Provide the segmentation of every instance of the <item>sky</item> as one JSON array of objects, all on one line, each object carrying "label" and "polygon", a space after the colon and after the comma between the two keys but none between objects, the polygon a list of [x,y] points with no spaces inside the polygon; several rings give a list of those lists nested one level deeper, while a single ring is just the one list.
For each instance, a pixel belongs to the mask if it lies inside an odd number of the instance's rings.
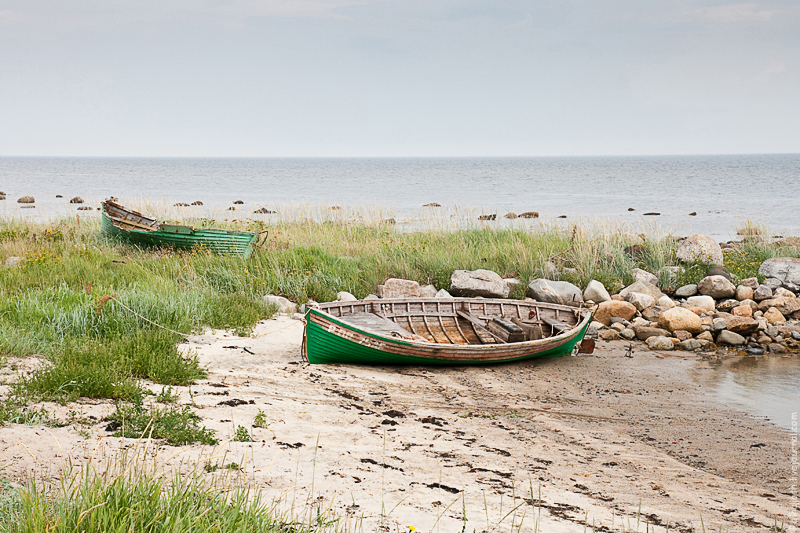
[{"label": "sky", "polygon": [[692,0],[33,0],[0,0],[0,155],[61,156],[316,157],[431,156],[522,156],[800,153],[800,1],[791,0],[738,3]]}]

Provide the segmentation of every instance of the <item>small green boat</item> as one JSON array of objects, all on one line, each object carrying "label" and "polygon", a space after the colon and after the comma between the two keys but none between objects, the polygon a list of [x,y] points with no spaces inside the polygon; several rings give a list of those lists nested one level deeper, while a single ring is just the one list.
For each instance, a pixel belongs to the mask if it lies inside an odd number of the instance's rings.
[{"label": "small green boat", "polygon": [[239,255],[245,258],[249,257],[255,247],[263,244],[267,235],[266,231],[260,233],[219,229],[195,229],[189,226],[159,223],[156,219],[147,217],[135,211],[130,210],[110,200],[106,200],[102,205],[101,231],[107,235],[123,239],[135,245],[187,249],[197,248],[209,250],[214,253]]},{"label": "small green boat", "polygon": [[452,365],[496,363],[543,357],[558,357],[576,352],[591,353],[594,348],[594,340],[583,339],[592,317],[592,310],[530,301],[466,298],[417,298],[413,299],[381,299],[324,303],[307,309],[303,353],[309,363]]}]

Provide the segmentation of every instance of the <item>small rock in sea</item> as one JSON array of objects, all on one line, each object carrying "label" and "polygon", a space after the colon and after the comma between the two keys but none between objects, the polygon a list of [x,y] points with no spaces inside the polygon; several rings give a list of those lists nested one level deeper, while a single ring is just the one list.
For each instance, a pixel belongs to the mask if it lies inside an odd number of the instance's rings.
[{"label": "small rock in sea", "polygon": [[519,214],[520,219],[521,218],[537,218],[539,217],[539,213],[535,211],[529,211]]},{"label": "small rock in sea", "polygon": [[693,212],[689,213],[689,216],[696,216],[697,214],[696,212]]},{"label": "small rock in sea", "polygon": [[668,337],[662,336],[655,336],[648,339],[647,343],[649,349],[653,350],[657,350],[668,351],[674,349],[674,344]]},{"label": "small rock in sea", "polygon": [[506,214],[505,213],[504,218],[511,219],[515,219],[519,217],[515,214],[517,213],[510,212]]},{"label": "small rock in sea", "polygon": [[561,215],[556,218],[560,219],[565,219],[568,217],[565,215]]},{"label": "small rock in sea", "polygon": [[181,202],[177,202],[179,203],[174,204],[174,207],[188,207],[189,205],[189,204]]},{"label": "small rock in sea", "polygon": [[84,201],[81,197],[75,196],[77,197],[73,197],[69,202],[69,203],[74,204],[83,204],[84,202]]},{"label": "small rock in sea", "polygon": [[191,203],[192,206],[202,206],[204,205],[203,202],[198,200]]},{"label": "small rock in sea", "polygon": [[[58,198],[63,198],[63,196],[59,194],[54,197]],[[4,194],[2,193],[0,193],[1,194],[4,196]]]},{"label": "small rock in sea", "polygon": [[629,212],[635,211],[635,209],[630,207],[627,209]]},{"label": "small rock in sea", "polygon": [[661,214],[658,212],[647,212],[649,213],[644,213],[643,217],[644,216],[658,216]]},{"label": "small rock in sea", "polygon": [[237,200],[232,203],[235,205],[242,205],[245,203],[241,200]]},{"label": "small rock in sea", "polygon": [[33,209],[37,207],[34,205],[24,205],[19,208],[24,209]]},{"label": "small rock in sea", "polygon": [[330,210],[341,210],[342,208],[340,206],[336,205],[330,207]]},{"label": "small rock in sea", "polygon": [[235,211],[236,209],[236,208],[232,206],[227,208],[227,211]]},{"label": "small rock in sea", "polygon": [[274,214],[277,212],[263,207],[252,212],[255,214]]},{"label": "small rock in sea", "polygon": [[35,200],[33,196],[27,195],[22,197],[17,200],[17,203],[26,204],[30,204],[35,202]]},{"label": "small rock in sea", "polygon": [[484,215],[480,215],[477,220],[488,221],[492,221],[496,220],[497,215],[495,214],[488,214]]},{"label": "small rock in sea", "polygon": [[748,355],[755,356],[759,356],[764,355],[765,351],[764,348],[760,347],[749,347],[745,350]]},{"label": "small rock in sea", "polygon": [[94,208],[90,206],[80,206],[76,209],[79,211],[89,211],[94,210]]},{"label": "small rock in sea", "polygon": [[441,207],[440,203],[432,202],[431,203],[423,204],[423,207]]}]

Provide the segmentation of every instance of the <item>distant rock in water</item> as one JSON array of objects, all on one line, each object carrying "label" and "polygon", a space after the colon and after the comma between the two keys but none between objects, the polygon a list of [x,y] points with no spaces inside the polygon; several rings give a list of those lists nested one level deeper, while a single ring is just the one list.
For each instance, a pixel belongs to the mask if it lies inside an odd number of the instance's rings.
[{"label": "distant rock in water", "polygon": [[510,212],[506,214],[505,213],[504,218],[510,219],[514,219],[518,218],[517,214],[512,212]]},{"label": "distant rock in water", "polygon": [[236,209],[236,208],[232,206],[228,208],[227,207],[227,211],[235,211]]},{"label": "distant rock in water", "polygon": [[19,208],[28,209],[32,209],[37,207],[34,205],[24,205]]},{"label": "distant rock in water", "polygon": [[331,210],[340,210],[343,209],[339,206],[335,205],[330,207]]},{"label": "distant rock in water", "polygon": [[389,225],[394,225],[396,224],[396,220],[394,218],[390,218],[382,221],[382,224]]},{"label": "distant rock in water", "polygon": [[237,200],[232,203],[235,205],[242,205],[245,203],[241,200]]},{"label": "distant rock in water", "polygon": [[537,218],[539,217],[539,213],[535,211],[530,211],[522,213],[518,216],[521,218]]},{"label": "distant rock in water", "polygon": [[497,215],[495,214],[490,214],[486,215],[480,215],[477,219],[484,221],[492,221],[496,220]]},{"label": "distant rock in water", "polygon": [[58,198],[63,198],[63,196],[59,194],[54,197]]},{"label": "distant rock in water", "polygon": [[83,204],[84,202],[84,201],[81,197],[75,196],[77,197],[73,197],[70,201],[71,204]]},{"label": "distant rock in water", "polygon": [[627,209],[629,212],[635,211],[635,209],[630,207]]},{"label": "distant rock in water", "polygon": [[90,211],[94,209],[93,207],[89,206],[79,206],[77,209],[77,210],[82,211]]},{"label": "distant rock in water", "polygon": [[649,213],[644,213],[643,216],[658,216],[661,214],[658,212],[647,212]]},{"label": "distant rock in water", "polygon": [[188,207],[189,205],[189,204],[181,202],[174,204],[175,207]]},{"label": "distant rock in water", "polygon": [[693,212],[689,213],[689,216],[696,216],[697,214],[696,212]]},{"label": "distant rock in water", "polygon": [[191,203],[192,206],[202,206],[204,205],[203,202],[198,200]]},{"label": "distant rock in water", "polygon": [[269,210],[263,207],[252,212],[255,214],[274,214],[277,212],[275,211]]},{"label": "distant rock in water", "polygon": [[17,203],[26,204],[31,204],[35,202],[35,200],[33,196],[27,195],[22,197],[17,200]]},{"label": "distant rock in water", "polygon": [[556,218],[562,219],[566,219],[568,217],[565,215],[561,215]]},{"label": "distant rock in water", "polygon": [[432,202],[431,203],[423,204],[423,207],[441,207],[440,203]]}]

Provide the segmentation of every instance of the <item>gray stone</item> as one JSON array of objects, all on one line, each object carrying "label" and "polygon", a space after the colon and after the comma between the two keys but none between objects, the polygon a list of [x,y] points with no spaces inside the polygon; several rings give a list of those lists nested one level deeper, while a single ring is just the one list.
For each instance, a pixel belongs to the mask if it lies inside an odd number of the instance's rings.
[{"label": "gray stone", "polygon": [[651,284],[639,281],[637,281],[632,284],[624,288],[619,294],[621,297],[626,298],[629,293],[636,292],[650,295],[656,300],[664,295],[659,288]]},{"label": "gray stone", "polygon": [[641,281],[653,285],[657,285],[659,279],[655,275],[642,269],[638,268],[633,268],[630,272],[632,276],[635,281]]},{"label": "gray stone", "polygon": [[551,261],[547,261],[542,268],[542,271],[544,275],[549,277],[553,276],[558,273],[559,270],[557,265]]},{"label": "gray stone", "polygon": [[592,301],[598,304],[607,301],[611,299],[611,297],[602,283],[592,279],[587,286],[583,294],[584,301]]},{"label": "gray stone", "polygon": [[436,294],[435,297],[438,298],[452,298],[452,296],[449,292],[444,289],[440,289]]},{"label": "gray stone", "polygon": [[[297,312],[297,305],[294,303],[283,297],[274,295],[266,295],[263,297],[265,301],[278,307],[278,312],[287,314],[291,315]],[[315,303],[317,302],[309,301]]]},{"label": "gray stone", "polygon": [[674,294],[678,297],[684,298],[693,296],[697,294],[697,284],[690,284],[689,285],[685,285],[677,289]]},{"label": "gray stone", "polygon": [[629,323],[628,321],[621,317],[612,316],[610,319],[610,323],[612,324],[619,323],[625,325],[626,327]]},{"label": "gray stone", "polygon": [[655,302],[655,298],[647,294],[640,293],[636,292],[632,292],[627,294],[625,298],[627,302],[631,303],[640,311],[652,306]]},{"label": "gray stone", "polygon": [[649,307],[642,309],[641,312],[642,317],[650,322],[657,322],[664,310],[659,307],[655,306],[649,306]]},{"label": "gray stone", "polygon": [[436,296],[437,290],[435,286],[430,284],[420,287],[420,297],[425,298],[432,298]]},{"label": "gray stone", "polygon": [[337,292],[337,301],[356,301],[357,299],[354,295],[346,291],[339,291],[341,292]]},{"label": "gray stone", "polygon": [[760,347],[749,347],[745,350],[747,354],[753,356],[759,356],[764,355],[765,351],[764,348]]},{"label": "gray stone", "polygon": [[607,329],[600,332],[599,336],[601,339],[606,341],[619,340],[620,336],[619,332],[609,329]]},{"label": "gray stone", "polygon": [[787,257],[779,257],[765,260],[761,265],[759,269],[759,274],[769,278],[774,278],[778,279],[782,282],[786,282],[800,285],[800,259]]},{"label": "gray stone", "polygon": [[674,349],[674,345],[672,341],[667,337],[663,336],[654,336],[647,340],[648,348],[652,350],[657,350],[668,351]]},{"label": "gray stone", "polygon": [[684,240],[679,246],[676,252],[676,258],[683,262],[689,263],[700,262],[711,265],[723,265],[723,256],[721,248],[715,240],[703,235],[694,235]]},{"label": "gray stone", "polygon": [[657,300],[656,305],[661,308],[666,309],[675,308],[677,304],[668,296],[665,295]]},{"label": "gray stone", "polygon": [[800,332],[793,330],[790,335],[791,335],[792,339],[797,340],[795,341],[800,341]]},{"label": "gray stone", "polygon": [[766,278],[763,283],[763,285],[765,285],[769,287],[773,290],[783,285],[783,281],[777,278],[773,278],[769,277],[771,278]]},{"label": "gray stone", "polygon": [[634,329],[636,336],[639,340],[645,341],[651,337],[657,336],[661,336],[666,337],[670,336],[670,332],[664,329],[646,326],[635,326]]},{"label": "gray stone", "polygon": [[706,295],[701,296],[692,296],[687,299],[687,305],[690,307],[696,307],[700,308],[704,310],[711,315],[715,310],[715,305],[716,303],[713,297]]},{"label": "gray stone", "polygon": [[636,334],[635,331],[629,328],[627,328],[620,332],[620,336],[625,339],[628,340],[632,340],[636,338]]},{"label": "gray stone", "polygon": [[724,318],[718,318],[713,320],[713,322],[712,329],[715,331],[719,331],[727,329],[727,326]]},{"label": "gray stone", "polygon": [[784,354],[788,353],[788,351],[786,347],[780,344],[776,343],[770,343],[768,346],[769,350],[771,354]]},{"label": "gray stone", "polygon": [[515,278],[504,278],[503,281],[505,282],[509,289],[509,294],[513,293],[516,289],[522,285],[522,283],[519,279]]},{"label": "gray stone", "polygon": [[539,278],[532,281],[528,286],[528,295],[537,301],[541,302],[565,305],[579,306],[583,301],[582,293],[580,289],[571,283],[563,281],[553,281]]},{"label": "gray stone", "polygon": [[731,312],[731,310],[740,305],[739,301],[735,299],[728,299],[720,302],[716,304],[716,309],[720,311],[727,312]]},{"label": "gray stone", "polygon": [[752,278],[748,278],[741,280],[740,284],[747,287],[754,289],[758,287],[759,283],[758,282],[758,278],[754,277]]},{"label": "gray stone", "polygon": [[743,345],[745,342],[745,338],[739,334],[725,330],[721,330],[717,337],[717,344],[737,346]]},{"label": "gray stone", "polygon": [[772,298],[773,294],[772,289],[765,285],[759,285],[753,292],[752,299],[757,302],[763,301]]},{"label": "gray stone", "polygon": [[16,256],[12,256],[7,258],[5,262],[5,267],[12,267],[24,265],[26,261],[25,257]]},{"label": "gray stone", "polygon": [[420,284],[417,281],[394,278],[389,278],[382,285],[378,285],[377,290],[377,294],[379,298],[420,298]]},{"label": "gray stone", "polygon": [[690,351],[696,351],[701,350],[702,346],[701,342],[696,339],[689,339],[682,341],[678,344],[683,350]]},{"label": "gray stone", "polygon": [[729,280],[733,280],[733,276],[727,268],[723,266],[714,266],[707,271],[707,276],[712,276],[719,275],[724,277]]},{"label": "gray stone", "polygon": [[707,295],[716,299],[727,298],[731,298],[735,295],[736,287],[732,282],[723,276],[718,275],[704,277],[698,284],[698,292],[703,295]]},{"label": "gray stone", "polygon": [[375,300],[379,299],[378,295],[370,294],[364,298],[365,301],[370,300]]},{"label": "gray stone", "polygon": [[746,300],[753,299],[754,293],[754,289],[748,286],[741,284],[736,288],[735,296],[736,300]]},{"label": "gray stone", "polygon": [[766,327],[765,333],[771,337],[775,337],[779,335],[779,330],[777,326],[773,325]]},{"label": "gray stone", "polygon": [[499,274],[489,270],[481,269],[472,271],[462,270],[455,270],[451,276],[451,283],[449,292],[454,296],[460,297],[464,296],[469,297],[474,297],[479,296],[489,298],[508,298],[510,290],[508,286]]}]

